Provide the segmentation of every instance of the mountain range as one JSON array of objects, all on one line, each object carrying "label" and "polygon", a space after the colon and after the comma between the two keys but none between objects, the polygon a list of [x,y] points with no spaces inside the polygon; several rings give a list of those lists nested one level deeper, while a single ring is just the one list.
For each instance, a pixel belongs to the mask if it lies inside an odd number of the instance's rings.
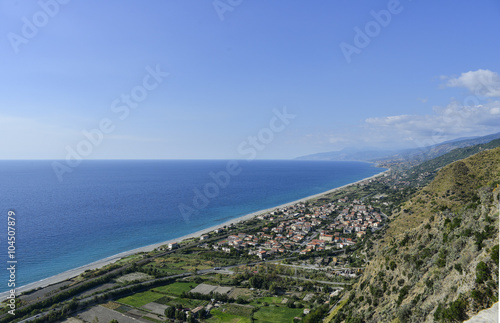
[{"label": "mountain range", "polygon": [[421,162],[435,158],[445,154],[457,148],[462,148],[487,143],[493,140],[500,138],[500,132],[486,136],[476,137],[460,138],[420,148],[413,148],[397,150],[366,150],[362,149],[346,148],[340,151],[335,151],[319,153],[298,157],[297,160],[322,160],[345,161],[358,161],[379,162],[389,160],[405,160]]}]

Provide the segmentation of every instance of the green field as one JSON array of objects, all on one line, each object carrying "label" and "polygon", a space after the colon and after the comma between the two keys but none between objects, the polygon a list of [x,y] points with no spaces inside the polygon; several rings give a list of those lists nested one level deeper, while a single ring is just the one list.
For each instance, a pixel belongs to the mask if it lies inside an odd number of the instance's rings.
[{"label": "green field", "polygon": [[174,306],[178,304],[180,304],[184,307],[190,308],[193,309],[199,306],[208,304],[208,301],[204,300],[191,299],[181,298],[174,298],[167,303],[167,305]]},{"label": "green field", "polygon": [[286,307],[282,307],[270,306],[268,307],[262,307],[253,315],[257,322],[277,322],[282,323],[289,322],[293,322],[294,317],[300,317],[303,312],[303,309],[293,309]]},{"label": "green field", "polygon": [[251,323],[251,321],[250,317],[247,317],[224,312],[218,309],[213,309],[211,312],[212,317],[211,317],[205,321],[211,323],[221,322],[242,323]]},{"label": "green field", "polygon": [[131,295],[117,300],[117,302],[125,304],[136,307],[140,307],[163,297],[165,295],[151,291],[147,291],[145,292],[139,293]]},{"label": "green field", "polygon": [[193,282],[175,282],[175,283],[159,287],[155,287],[154,290],[155,291],[162,293],[169,294],[177,296],[179,296],[184,292],[188,292],[193,288],[197,286],[197,284]]}]

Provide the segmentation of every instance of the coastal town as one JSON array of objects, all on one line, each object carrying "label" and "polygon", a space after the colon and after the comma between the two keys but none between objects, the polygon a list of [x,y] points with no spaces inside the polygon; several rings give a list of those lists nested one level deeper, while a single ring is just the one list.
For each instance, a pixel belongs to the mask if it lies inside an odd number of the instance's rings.
[{"label": "coastal town", "polygon": [[[256,218],[269,224],[261,229],[263,230],[251,234],[247,233],[241,233],[230,235],[225,239],[218,241],[211,245],[214,249],[229,253],[234,250],[257,256],[261,259],[284,256],[296,253],[303,255],[316,251],[339,249],[355,245],[358,240],[363,238],[369,231],[373,232],[381,228],[383,224],[383,215],[370,205],[366,205],[360,200],[350,200],[346,196],[333,202],[319,206],[311,206],[307,203],[299,203],[257,216]],[[219,228],[212,232],[201,236],[200,241],[207,239],[211,236],[224,232],[227,228]],[[202,245],[209,248],[208,244]]]}]

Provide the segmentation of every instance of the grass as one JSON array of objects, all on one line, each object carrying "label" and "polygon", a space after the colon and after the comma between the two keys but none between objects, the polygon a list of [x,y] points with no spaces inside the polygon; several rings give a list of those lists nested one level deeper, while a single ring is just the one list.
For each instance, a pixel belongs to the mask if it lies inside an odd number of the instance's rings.
[{"label": "grass", "polygon": [[286,307],[282,307],[270,306],[268,307],[262,307],[253,315],[257,322],[293,322],[294,317],[301,317],[302,313],[303,313],[303,309],[293,309]]},{"label": "grass", "polygon": [[230,314],[248,317],[251,317],[253,312],[253,307],[244,305],[230,304],[228,304],[224,306],[225,312]]},{"label": "grass", "polygon": [[160,293],[169,294],[177,296],[179,296],[184,292],[189,292],[192,288],[196,287],[197,284],[193,282],[175,282],[175,283],[159,287],[155,287],[154,290]]},{"label": "grass", "polygon": [[275,304],[277,305],[282,303],[283,297],[261,297],[254,300],[250,303],[250,305],[259,306],[261,306],[262,303],[266,302],[269,304]]},{"label": "grass", "polygon": [[145,292],[139,293],[119,299],[117,302],[125,304],[136,307],[140,307],[163,297],[165,295],[151,291],[147,291]]},{"label": "grass", "polygon": [[220,311],[222,310],[217,309],[213,309],[211,312],[212,317],[211,317],[204,322],[213,323],[220,322],[241,323],[251,323],[251,321],[250,317],[248,317],[232,314],[225,312]]}]

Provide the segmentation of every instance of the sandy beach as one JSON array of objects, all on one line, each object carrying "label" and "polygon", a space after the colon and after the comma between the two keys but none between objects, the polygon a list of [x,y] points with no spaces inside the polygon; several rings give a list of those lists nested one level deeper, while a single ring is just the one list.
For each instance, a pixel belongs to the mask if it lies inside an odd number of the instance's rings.
[{"label": "sandy beach", "polygon": [[[16,294],[19,295],[23,292],[52,285],[75,277],[88,270],[96,269],[115,262],[127,256],[142,252],[149,252],[159,247],[167,245],[173,242],[179,242],[190,238],[197,237],[221,227],[226,226],[248,220],[261,214],[268,213],[276,209],[285,207],[319,197],[345,188],[377,177],[384,176],[389,170],[385,171],[367,178],[332,189],[324,192],[309,196],[290,202],[255,212],[236,218],[227,221],[221,224],[218,224],[178,238],[138,248],[123,252],[74,269],[69,270],[60,274],[49,277],[45,279],[16,288]],[[0,293],[0,297],[3,301],[10,294],[7,290],[6,292]]]}]

